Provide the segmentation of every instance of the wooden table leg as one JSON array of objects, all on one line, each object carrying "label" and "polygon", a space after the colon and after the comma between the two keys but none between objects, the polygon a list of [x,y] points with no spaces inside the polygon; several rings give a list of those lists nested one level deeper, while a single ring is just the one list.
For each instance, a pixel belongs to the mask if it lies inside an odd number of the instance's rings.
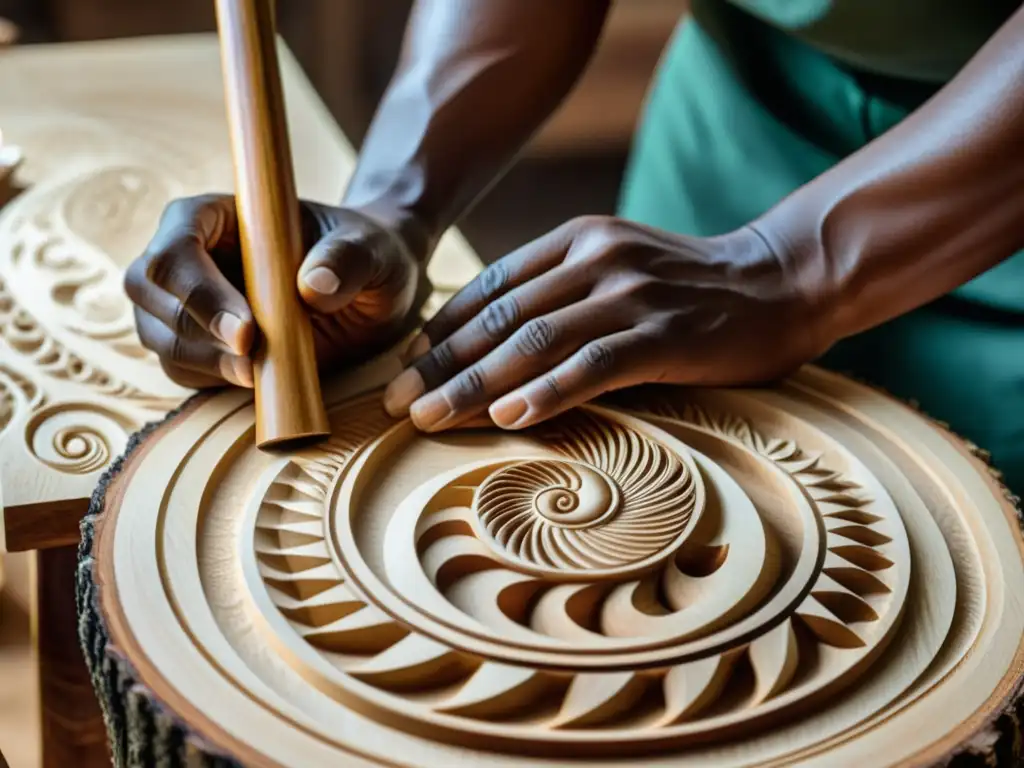
[{"label": "wooden table leg", "polygon": [[75,599],[76,546],[64,546],[37,551],[37,626],[36,633],[38,649],[43,768],[96,768],[111,765],[102,717],[77,638],[77,617]]}]

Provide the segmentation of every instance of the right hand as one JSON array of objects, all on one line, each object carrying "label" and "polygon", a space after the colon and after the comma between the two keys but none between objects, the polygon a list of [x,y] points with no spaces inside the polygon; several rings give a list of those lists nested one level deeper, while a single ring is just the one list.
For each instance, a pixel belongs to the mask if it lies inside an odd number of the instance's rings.
[{"label": "right hand", "polygon": [[[125,290],[134,304],[137,329],[142,345],[156,353],[166,374],[178,384],[194,389],[230,384],[253,387],[251,353],[259,333],[244,293],[236,209],[233,196],[209,195],[172,201],[164,212],[157,231],[144,254],[131,265],[125,277]],[[430,287],[425,278],[424,254],[416,254],[386,217],[364,211],[301,202],[304,260],[297,276],[298,290],[310,312],[320,369],[364,359],[397,341],[409,328]]]}]

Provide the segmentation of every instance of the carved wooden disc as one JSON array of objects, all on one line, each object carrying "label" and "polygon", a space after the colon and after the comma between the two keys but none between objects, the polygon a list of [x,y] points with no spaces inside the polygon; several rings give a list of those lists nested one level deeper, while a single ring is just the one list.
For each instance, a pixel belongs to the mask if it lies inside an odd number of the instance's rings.
[{"label": "carved wooden disc", "polygon": [[522,434],[479,429],[429,436],[384,414],[376,386],[392,371],[391,360],[338,384],[330,396],[333,437],[327,444],[282,455],[254,449],[252,408],[244,393],[223,394],[196,404],[148,439],[108,493],[96,557],[109,638],[148,689],[205,741],[252,765],[565,765],[582,757],[632,765],[641,753],[647,765],[735,766],[754,764],[884,765],[935,761],[963,747],[1012,702],[1024,657],[1022,540],[1014,509],[983,464],[952,436],[881,393],[811,368],[772,390],[641,389],[577,410]]}]

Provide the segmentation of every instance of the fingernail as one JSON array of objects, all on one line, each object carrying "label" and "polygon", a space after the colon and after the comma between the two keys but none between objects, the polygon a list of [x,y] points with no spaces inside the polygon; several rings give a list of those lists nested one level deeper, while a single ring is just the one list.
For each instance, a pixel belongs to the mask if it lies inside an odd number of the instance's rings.
[{"label": "fingernail", "polygon": [[338,289],[340,285],[340,281],[335,272],[328,268],[320,266],[313,269],[304,275],[303,281],[314,291],[322,295],[327,296],[334,294]]},{"label": "fingernail", "polygon": [[426,354],[431,349],[431,343],[426,334],[420,333],[410,344],[407,349],[404,357],[406,364],[415,360]]},{"label": "fingernail", "polygon": [[511,428],[524,417],[529,409],[528,403],[522,397],[514,397],[500,400],[492,404],[489,410],[490,415],[495,424],[503,428]]},{"label": "fingernail", "polygon": [[230,355],[225,354],[221,356],[219,363],[221,377],[230,383],[240,387],[249,388],[253,388],[253,375],[251,361],[247,358]]},{"label": "fingernail", "polygon": [[401,417],[406,415],[412,403],[424,393],[425,387],[422,377],[417,370],[410,368],[398,375],[387,387],[384,394],[384,408],[392,417]]},{"label": "fingernail", "polygon": [[414,402],[410,410],[410,416],[413,422],[421,431],[432,431],[442,426],[452,414],[452,410],[447,400],[439,393],[435,392]]},{"label": "fingernail", "polygon": [[250,359],[245,357],[236,357],[233,361],[233,367],[239,382],[240,386],[247,388],[254,388],[254,377],[252,365]]},{"label": "fingernail", "polygon": [[221,311],[210,321],[210,332],[218,339],[237,353],[244,354],[245,350],[241,350],[242,321],[235,315],[225,311]]}]

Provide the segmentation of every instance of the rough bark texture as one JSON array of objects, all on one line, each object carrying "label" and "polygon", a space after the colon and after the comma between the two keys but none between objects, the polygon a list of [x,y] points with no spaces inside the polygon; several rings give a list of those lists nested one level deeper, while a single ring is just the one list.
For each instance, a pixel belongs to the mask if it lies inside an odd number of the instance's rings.
[{"label": "rough bark texture", "polygon": [[[95,524],[103,514],[107,488],[134,452],[159,424],[153,422],[131,437],[123,455],[113,462],[103,476],[93,494],[88,515],[82,520],[76,586],[79,640],[101,708],[108,735],[113,763],[119,768],[234,768],[239,764],[207,743],[158,700],[153,693],[140,684],[130,662],[110,642],[100,608],[94,569],[93,551]],[[187,404],[165,416],[166,421],[174,418]]]}]

